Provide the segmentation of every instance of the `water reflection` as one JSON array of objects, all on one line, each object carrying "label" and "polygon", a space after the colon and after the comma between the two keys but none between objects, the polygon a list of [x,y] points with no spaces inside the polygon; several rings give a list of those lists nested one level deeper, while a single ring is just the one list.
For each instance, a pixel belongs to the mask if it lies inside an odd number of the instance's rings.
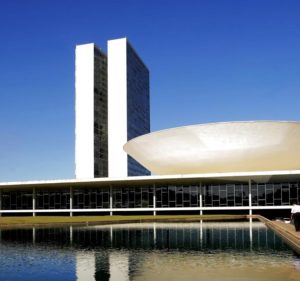
[{"label": "water reflection", "polygon": [[173,223],[164,224],[160,223],[116,225],[106,226],[50,228],[35,228],[0,230],[0,280],[40,280],[45,274],[48,280],[55,280],[60,279],[73,280],[157,280],[232,280],[233,275],[240,280],[249,280],[255,278],[262,280],[297,280],[300,272],[299,259],[274,233],[259,222],[215,223],[200,222],[179,224]]},{"label": "water reflection", "polygon": [[10,243],[17,244],[29,244],[65,247],[84,248],[92,249],[97,248],[138,249],[199,250],[208,250],[218,249],[223,250],[227,249],[244,250],[258,250],[264,248],[267,250],[281,250],[286,248],[282,240],[277,237],[273,231],[269,230],[260,223],[240,223],[201,223],[187,223],[183,224],[169,223],[132,224],[105,226],[77,227],[51,228],[38,228],[8,229],[0,230],[0,241],[6,245]]}]

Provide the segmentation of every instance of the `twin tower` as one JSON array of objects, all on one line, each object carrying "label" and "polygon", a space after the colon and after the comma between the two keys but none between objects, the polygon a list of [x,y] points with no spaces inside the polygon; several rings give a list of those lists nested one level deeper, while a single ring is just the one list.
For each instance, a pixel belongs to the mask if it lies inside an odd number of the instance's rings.
[{"label": "twin tower", "polygon": [[75,119],[75,175],[77,179],[82,179],[102,177],[121,177],[145,175],[149,175],[149,171],[124,152],[123,147],[126,142],[133,138],[150,132],[149,76],[149,71],[145,65],[126,38],[109,40],[107,46],[107,55],[103,52],[93,43],[76,46],[75,77]]}]

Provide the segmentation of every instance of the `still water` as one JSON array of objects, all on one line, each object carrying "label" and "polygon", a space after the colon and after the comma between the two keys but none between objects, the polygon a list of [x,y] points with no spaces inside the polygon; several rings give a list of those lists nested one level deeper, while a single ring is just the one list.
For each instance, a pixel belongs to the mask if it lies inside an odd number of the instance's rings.
[{"label": "still water", "polygon": [[170,223],[166,224],[158,223],[81,227],[45,228],[35,228],[0,230],[0,280],[85,280],[117,281],[138,280],[173,280],[208,280],[212,281],[243,280],[268,280],[277,281],[300,280],[300,258],[278,237],[261,223],[255,222],[211,223],[205,222],[197,223]]}]

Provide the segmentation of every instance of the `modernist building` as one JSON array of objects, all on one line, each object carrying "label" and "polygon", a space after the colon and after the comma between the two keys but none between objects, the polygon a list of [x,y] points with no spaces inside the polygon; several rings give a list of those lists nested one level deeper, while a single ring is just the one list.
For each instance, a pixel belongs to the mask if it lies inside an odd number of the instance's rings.
[{"label": "modernist building", "polygon": [[[300,122],[259,121],[218,123],[189,126],[149,133],[149,72],[141,60],[126,39],[108,41],[108,57],[93,44],[78,46],[76,50],[76,179],[51,181],[22,182],[0,183],[0,213],[5,214],[19,213],[32,214],[50,213],[89,214],[111,214],[135,212],[160,213],[180,211],[185,212],[204,213],[215,212],[260,213],[268,211],[282,215],[289,214],[293,202],[300,203]],[[148,170],[152,172],[152,176],[146,175]]]},{"label": "modernist building", "polygon": [[75,172],[76,178],[119,177],[146,175],[150,174],[147,170],[123,151],[123,146],[128,140],[150,132],[149,84],[149,71],[126,38],[108,41],[108,56],[93,44],[78,45],[76,49],[75,76],[75,119]]}]

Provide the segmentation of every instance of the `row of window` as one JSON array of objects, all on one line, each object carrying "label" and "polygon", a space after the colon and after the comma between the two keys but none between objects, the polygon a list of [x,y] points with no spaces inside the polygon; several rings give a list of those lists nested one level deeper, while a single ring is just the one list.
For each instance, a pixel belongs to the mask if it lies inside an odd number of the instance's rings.
[{"label": "row of window", "polygon": [[300,187],[299,183],[287,183],[283,184],[257,184],[251,186],[252,200],[252,206],[265,206],[287,205],[291,205],[294,203],[299,203],[300,191]]},{"label": "row of window", "polygon": [[199,187],[197,186],[164,186],[160,187],[156,187],[156,207],[195,207],[199,206]]},{"label": "row of window", "polygon": [[232,206],[249,206],[249,186],[246,184],[228,184],[226,185],[205,185],[203,188],[203,207],[211,207]]},{"label": "row of window", "polygon": [[113,188],[112,191],[112,198],[113,208],[149,208],[153,207],[153,194],[154,190],[153,186],[145,186],[141,187],[133,187],[117,188]]},{"label": "row of window", "polygon": [[[157,208],[188,207],[200,207],[200,195],[202,195],[202,207],[249,206],[249,186],[246,184],[226,184],[216,185],[209,184],[200,186],[198,185],[173,185],[155,186],[115,187],[111,188],[112,208],[151,208],[155,205]],[[251,184],[251,191],[252,198],[251,203],[252,206],[267,206],[290,205],[296,203],[300,203],[300,183],[284,183],[282,184]],[[110,188],[73,188],[72,195],[72,207],[75,209],[105,209],[110,207]],[[35,191],[35,209],[70,209],[70,189],[44,190]],[[33,209],[33,194],[32,190],[1,191],[1,208],[4,210],[10,210]],[[155,194],[155,202],[153,201]]]}]

